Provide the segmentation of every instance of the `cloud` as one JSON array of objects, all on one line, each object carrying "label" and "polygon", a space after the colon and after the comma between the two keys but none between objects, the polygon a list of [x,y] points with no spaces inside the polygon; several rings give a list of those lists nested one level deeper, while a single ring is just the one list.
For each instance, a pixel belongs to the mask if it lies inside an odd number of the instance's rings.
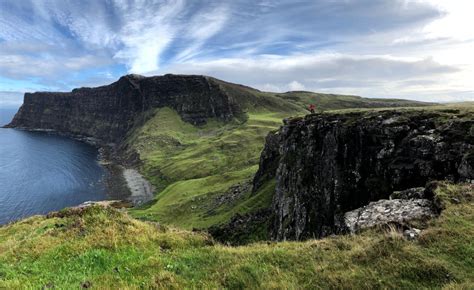
[{"label": "cloud", "polygon": [[192,43],[192,45],[179,52],[174,58],[175,61],[184,61],[192,58],[199,54],[201,49],[206,42],[212,37],[222,30],[229,17],[227,5],[220,5],[202,13],[195,15],[189,22],[187,31],[185,32],[184,41]]},{"label": "cloud", "polygon": [[2,69],[2,73],[14,79],[22,79],[26,76],[33,78],[39,78],[49,80],[56,79],[62,73],[68,73],[72,71],[76,71],[93,67],[104,66],[110,64],[110,60],[101,56],[97,56],[87,55],[75,57],[64,57],[48,55],[41,57],[34,57],[26,55],[16,54],[10,54],[8,55],[3,55],[0,59],[0,66]]},{"label": "cloud", "polygon": [[445,37],[457,39],[470,40],[474,39],[474,32],[472,29],[468,29],[469,25],[473,23],[472,16],[472,12],[474,9],[474,2],[462,0],[452,0],[448,1],[436,0],[419,0],[420,2],[434,5],[439,11],[443,11],[445,17],[440,18],[428,24],[423,28],[423,32],[426,33],[429,38]]},{"label": "cloud", "polygon": [[[1,4],[7,12],[0,15],[0,39],[4,39],[7,43],[13,42],[28,45],[38,44],[42,47],[49,47],[49,54],[54,55],[60,54],[71,59],[61,59],[60,63],[74,62],[84,54],[98,54],[104,58],[113,58],[116,62],[126,64],[129,73],[146,73],[158,70],[162,61],[162,56],[172,43],[181,43],[180,50],[174,53],[174,59],[185,59],[196,55],[207,40],[216,34],[224,27],[228,14],[227,5],[205,0],[202,5],[194,5],[184,0],[172,0],[154,1],[150,0],[134,1],[43,1],[26,0],[12,3]],[[41,62],[45,57],[37,52],[29,55],[28,61],[34,58]],[[60,68],[54,68],[51,62],[45,70],[57,74]],[[103,60],[97,64],[104,64]],[[11,71],[7,70],[5,75]]]},{"label": "cloud", "polygon": [[229,1],[207,0],[47,0],[0,1],[0,77],[11,81],[1,83],[1,90],[13,90],[39,88],[68,90],[77,85],[95,85],[115,79],[125,73],[157,74],[170,73],[202,73],[268,90],[281,91],[300,89],[342,92],[372,96],[407,96],[415,98],[443,98],[443,93],[468,99],[473,90],[474,60],[472,56],[474,45],[473,19],[468,12],[473,8],[469,1],[415,0],[298,0],[241,0]]},{"label": "cloud", "polygon": [[[410,87],[402,87],[410,83],[425,86],[433,84],[432,78],[440,78],[444,75],[459,72],[458,68],[451,66],[440,64],[430,58],[421,59],[401,58],[383,55],[365,56],[334,54],[315,54],[301,54],[290,56],[263,55],[250,58],[233,58],[205,61],[189,62],[169,67],[167,71],[186,74],[195,73],[211,75],[227,80],[254,86],[260,89],[284,92],[290,90],[337,91],[346,93],[365,92],[370,96],[377,97],[384,96],[406,96],[410,94]],[[388,94],[383,88],[393,87],[394,91]],[[384,94],[376,93],[382,90]]]},{"label": "cloud", "polygon": [[165,2],[155,10],[145,5],[119,5],[119,9],[122,13],[123,21],[123,26],[120,30],[118,37],[123,46],[113,57],[125,60],[131,73],[144,73],[159,69],[160,56],[172,40],[177,32],[177,28],[173,23],[184,7],[184,2],[180,0],[177,1],[169,1]]},{"label": "cloud", "polygon": [[171,72],[186,73],[200,73],[216,75],[225,79],[237,79],[245,83],[253,83],[257,82],[268,83],[272,81],[282,83],[292,79],[297,79],[303,82],[309,82],[327,79],[360,79],[383,80],[397,80],[425,76],[439,75],[459,71],[456,67],[439,64],[430,58],[422,59],[408,59],[382,55],[366,56],[335,54],[301,54],[289,56],[264,55],[248,58],[230,58],[206,61],[192,61],[171,66],[167,70]]},{"label": "cloud", "polygon": [[288,84],[288,88],[292,91],[300,91],[305,90],[305,86],[299,82],[297,81],[292,81],[292,82]]},{"label": "cloud", "polygon": [[0,108],[5,108],[10,107],[15,108],[21,105],[23,101],[23,92],[2,91],[0,91]]}]

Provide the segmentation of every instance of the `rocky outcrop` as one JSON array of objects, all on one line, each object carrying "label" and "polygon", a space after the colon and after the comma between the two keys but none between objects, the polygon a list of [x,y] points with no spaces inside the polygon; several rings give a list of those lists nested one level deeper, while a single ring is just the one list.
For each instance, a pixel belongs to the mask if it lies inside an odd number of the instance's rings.
[{"label": "rocky outcrop", "polygon": [[125,135],[142,117],[147,117],[143,113],[153,108],[170,107],[177,111],[183,120],[196,125],[204,124],[208,118],[215,118],[226,121],[242,114],[242,110],[237,103],[222,87],[218,81],[210,77],[200,76],[169,75],[152,77],[146,77],[135,75],[128,75],[121,78],[116,82],[109,85],[93,88],[80,88],[67,93],[56,93],[48,92],[26,93],[24,97],[24,103],[12,121],[7,127],[12,127],[32,129],[47,129],[69,134],[94,137],[104,142],[119,142]]},{"label": "rocky outcrop", "polygon": [[473,181],[474,122],[473,113],[465,114],[456,110],[444,111],[414,111],[385,111],[314,115],[287,120],[282,128],[267,138],[267,142],[261,157],[259,169],[254,180],[254,192],[270,179],[275,178],[277,183],[272,207],[274,217],[271,227],[271,237],[276,240],[318,238],[347,231],[344,219],[344,213],[366,205],[370,202],[388,198],[393,192],[416,187],[423,187],[430,180]]},{"label": "rocky outcrop", "polygon": [[228,223],[213,226],[208,229],[209,234],[215,239],[220,242],[233,245],[241,245],[264,240],[268,240],[268,223],[271,213],[271,209],[261,209],[254,212],[243,214],[236,213]]},{"label": "rocky outcrop", "polygon": [[212,206],[212,211],[221,206],[227,204],[231,204],[242,198],[247,193],[251,191],[252,187],[252,185],[250,181],[244,181],[244,182],[234,185],[227,189],[227,191],[222,194],[221,194],[214,198],[214,202]]},{"label": "rocky outcrop", "polygon": [[442,211],[443,207],[438,198],[435,197],[435,191],[440,184],[437,182],[429,182],[425,188],[423,187],[410,188],[405,190],[393,192],[390,196],[390,200],[384,199],[372,202],[365,206],[345,213],[344,218],[345,226],[349,232],[353,234],[365,229],[376,227],[382,227],[393,226],[398,229],[403,229],[403,234],[407,239],[412,240],[416,239],[422,231],[415,227],[426,226],[426,221],[437,216]]},{"label": "rocky outcrop", "polygon": [[427,220],[436,216],[436,211],[432,202],[426,199],[394,199],[392,200],[381,200],[369,203],[368,205],[348,212],[344,214],[345,225],[351,233],[356,233],[361,230],[378,226],[390,225],[394,225],[398,227],[410,227],[411,223]]}]

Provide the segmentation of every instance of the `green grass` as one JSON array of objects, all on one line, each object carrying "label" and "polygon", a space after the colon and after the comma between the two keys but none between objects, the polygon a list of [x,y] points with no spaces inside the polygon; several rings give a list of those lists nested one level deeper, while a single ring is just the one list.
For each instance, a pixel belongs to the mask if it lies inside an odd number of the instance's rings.
[{"label": "green grass", "polygon": [[256,203],[256,196],[249,200],[251,192],[245,192],[235,203],[216,205],[215,199],[226,192],[231,186],[241,183],[250,182],[258,168],[260,153],[263,148],[265,137],[270,131],[278,128],[284,115],[266,112],[249,113],[247,121],[243,123],[236,121],[228,123],[211,122],[201,127],[196,127],[182,121],[176,112],[168,108],[163,108],[155,111],[152,118],[131,135],[128,141],[139,154],[143,164],[142,171],[157,189],[156,199],[141,208],[130,210],[133,216],[186,228],[204,228],[227,221],[234,213],[244,213],[268,206],[271,200],[271,194],[263,197]]},{"label": "green grass", "polygon": [[289,92],[281,94],[275,94],[283,99],[291,102],[305,109],[310,104],[315,104],[317,108],[317,111],[333,110],[342,109],[365,108],[397,107],[416,107],[421,106],[432,105],[435,103],[427,103],[401,99],[363,98],[358,96],[348,95],[327,94],[308,92]]},{"label": "green grass", "polygon": [[437,199],[446,207],[440,217],[431,221],[427,229],[423,231],[418,241],[406,241],[396,229],[379,229],[369,230],[354,236],[341,236],[303,242],[259,243],[238,247],[230,247],[217,244],[204,233],[192,232],[159,226],[155,223],[138,221],[117,210],[95,206],[83,210],[69,209],[51,217],[34,217],[0,228],[0,288],[40,288],[44,286],[53,286],[57,289],[77,289],[84,283],[90,283],[94,289],[108,288],[228,288],[232,289],[251,288],[275,288],[279,289],[310,288],[405,288],[410,289],[433,288],[470,289],[474,284],[474,189],[472,185],[444,184],[437,189]]}]

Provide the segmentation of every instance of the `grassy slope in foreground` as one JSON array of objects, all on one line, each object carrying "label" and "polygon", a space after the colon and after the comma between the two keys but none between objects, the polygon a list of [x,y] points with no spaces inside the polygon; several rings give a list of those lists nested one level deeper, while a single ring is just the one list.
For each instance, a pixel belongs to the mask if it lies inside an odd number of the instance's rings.
[{"label": "grassy slope in foreground", "polygon": [[[135,128],[128,137],[127,144],[138,152],[143,163],[141,171],[157,189],[157,194],[154,200],[146,206],[131,211],[133,216],[147,220],[157,221],[187,229],[196,228],[205,228],[228,221],[234,214],[251,212],[270,205],[272,197],[272,190],[269,185],[259,192],[251,195],[249,184],[257,168],[266,135],[280,126],[284,117],[308,114],[304,108],[310,103],[316,103],[319,110],[351,108],[366,108],[390,106],[420,106],[425,104],[414,101],[369,99],[353,96],[323,94],[304,92],[291,92],[280,94],[261,92],[250,88],[213,79],[247,111],[248,120],[225,123],[212,120],[205,126],[197,127],[182,121],[176,112],[168,108],[157,109],[147,113],[152,115],[147,122]],[[230,188],[239,184],[242,193],[230,199],[221,199]]]},{"label": "grassy slope in foreground", "polygon": [[371,230],[355,236],[341,236],[305,242],[259,243],[238,247],[229,247],[217,244],[201,233],[159,228],[156,224],[136,220],[118,211],[95,206],[82,211],[67,209],[55,217],[34,217],[0,228],[0,288],[36,288],[51,286],[62,289],[78,288],[83,282],[95,288],[142,287],[187,288],[335,288],[405,288],[418,289],[426,287],[471,288],[474,283],[474,190],[473,185],[459,185],[441,184],[436,193],[446,207],[440,217],[429,222],[429,228],[423,231],[418,241],[407,241],[396,230]]}]

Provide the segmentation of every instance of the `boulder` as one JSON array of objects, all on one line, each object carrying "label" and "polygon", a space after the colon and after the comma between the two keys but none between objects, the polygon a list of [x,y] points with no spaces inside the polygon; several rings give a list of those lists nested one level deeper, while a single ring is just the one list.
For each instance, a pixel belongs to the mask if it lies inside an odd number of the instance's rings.
[{"label": "boulder", "polygon": [[395,225],[401,227],[410,227],[413,222],[418,221],[424,221],[437,216],[432,202],[426,199],[393,199],[391,200],[380,200],[375,202],[371,202],[365,206],[345,213],[344,216],[345,225],[348,229],[350,233],[355,233],[360,230],[378,226],[391,225]]}]

